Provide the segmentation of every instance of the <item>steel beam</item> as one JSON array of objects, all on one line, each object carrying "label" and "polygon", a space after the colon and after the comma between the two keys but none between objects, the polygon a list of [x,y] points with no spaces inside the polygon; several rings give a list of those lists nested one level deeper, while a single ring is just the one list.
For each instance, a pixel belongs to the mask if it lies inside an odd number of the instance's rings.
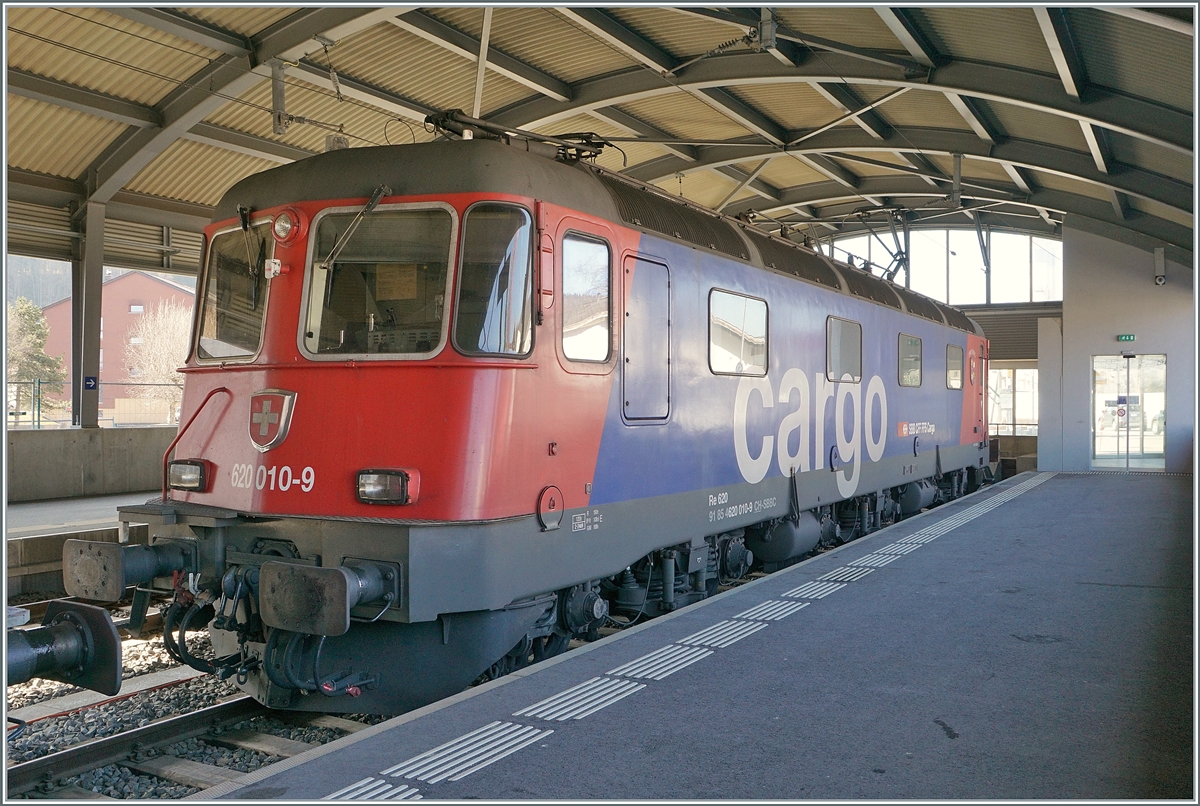
[{"label": "steel beam", "polygon": [[554,10],[581,27],[596,38],[614,48],[633,61],[661,75],[669,72],[678,64],[677,60],[603,10],[592,8],[561,7]]},{"label": "steel beam", "polygon": [[997,143],[1003,140],[1004,136],[999,127],[990,114],[986,113],[981,102],[973,98],[955,93],[945,93],[946,97],[977,136],[982,140],[988,143]]},{"label": "steel beam", "polygon": [[758,179],[759,174],[770,163],[769,159],[761,161],[759,165],[747,173],[732,166],[718,166],[715,171],[739,183],[715,209],[721,210],[730,203],[735,196],[743,190],[748,188],[757,195],[771,201],[778,201],[780,197],[780,189]]},{"label": "steel beam", "polygon": [[716,107],[721,112],[747,129],[765,138],[773,144],[782,145],[787,140],[787,131],[758,110],[742,101],[726,90],[718,87],[698,89],[699,97]]},{"label": "steel beam", "polygon": [[210,62],[155,107],[162,120],[162,126],[137,130],[121,137],[90,166],[86,175],[90,200],[99,203],[108,201],[138,173],[195,125],[225,103],[230,96],[238,96],[270,74],[265,63],[274,58],[293,61],[322,46],[314,37],[319,34],[332,39],[360,30],[398,12],[394,9],[368,9],[340,6],[299,10],[252,38],[253,53],[249,57],[226,54]]},{"label": "steel beam", "polygon": [[[812,87],[827,100],[845,113],[853,113],[858,112],[868,105],[852,88],[845,84],[813,82]],[[883,139],[893,129],[877,110],[868,110],[856,115],[851,119],[864,130],[877,139]]]},{"label": "steel beam", "polygon": [[[895,152],[918,155],[949,155],[960,153],[972,158],[1062,176],[1161,203],[1190,214],[1193,210],[1193,188],[1189,183],[1125,165],[1118,173],[1106,173],[1099,170],[1089,155],[1057,146],[1016,139],[995,145],[984,143],[970,133],[927,129],[900,129],[881,142],[861,131],[843,127],[823,133],[786,152],[793,155],[844,152],[863,154]],[[777,148],[733,143],[725,146],[706,146],[699,149],[699,159],[690,163],[672,159],[658,160],[631,168],[628,173],[635,178],[652,182],[674,173],[708,169],[719,164],[736,164],[782,155]]]},{"label": "steel beam", "polygon": [[928,67],[935,67],[946,62],[946,57],[939,52],[923,29],[916,21],[911,10],[907,9],[875,7],[875,11],[916,62]]},{"label": "steel beam", "polygon": [[[413,10],[402,16],[390,18],[389,22],[410,33],[473,62],[477,61],[480,45],[480,40],[420,10]],[[489,43],[486,60],[489,68],[498,74],[556,100],[566,101],[571,99],[571,90],[568,84],[498,49]]]},{"label": "steel beam", "polygon": [[[615,107],[605,107],[589,112],[594,117],[638,137],[664,139],[671,139],[670,135],[631,115]],[[664,143],[660,143],[661,147],[677,157],[686,161],[696,161],[698,154],[697,149],[692,146]]]},{"label": "steel beam", "polygon": [[82,328],[80,374],[71,380],[81,390],[77,424],[84,428],[98,428],[99,395],[100,391],[97,383],[88,389],[88,378],[99,380],[101,372],[100,341],[101,328],[102,290],[104,267],[104,249],[105,205],[90,201],[84,205],[84,243],[82,253],[82,304],[80,320]]},{"label": "steel beam", "polygon": [[[167,226],[177,230],[199,233],[211,221],[214,207],[121,191],[106,206],[106,219],[130,221],[156,226]],[[82,204],[86,198],[86,191],[82,183],[66,179],[9,167],[6,174],[8,199],[49,207],[63,208]]]},{"label": "steel beam", "polygon": [[105,11],[169,34],[189,42],[232,56],[250,56],[253,50],[248,40],[234,33],[170,9],[141,7],[105,7]]},{"label": "steel beam", "polygon": [[202,122],[195,125],[182,136],[185,139],[228,150],[254,157],[284,164],[312,156],[314,152],[277,141]]},{"label": "steel beam", "polygon": [[[998,188],[992,192],[976,189],[964,190],[964,199],[983,201],[1000,201],[1010,206],[1023,207],[1035,212],[1039,207],[1065,215],[1079,215],[1145,235],[1187,250],[1192,248],[1192,228],[1147,214],[1133,214],[1122,220],[1108,201],[1044,188],[1037,190],[1025,200],[1012,200],[1008,191]],[[862,178],[857,192],[848,192],[844,186],[831,181],[781,190],[779,203],[773,207],[759,209],[753,199],[734,202],[724,211],[731,216],[752,211],[769,213],[794,205],[812,205],[824,217],[829,215],[829,205],[842,204],[852,207],[860,205],[859,194],[902,199],[940,198],[945,195],[922,183],[918,177],[904,176],[874,176]]]},{"label": "steel beam", "polygon": [[[9,92],[143,129],[161,128],[162,116],[155,108],[106,95],[59,81],[9,68],[8,72]],[[311,156],[312,152],[272,140],[201,122],[183,134],[183,138],[223,148],[259,158],[284,163]]]},{"label": "steel beam", "polygon": [[1084,95],[1088,83],[1078,43],[1070,25],[1066,8],[1033,7],[1034,13],[1066,93],[1075,100],[1080,100]]},{"label": "steel beam", "polygon": [[[422,123],[428,115],[436,113],[440,111],[414,100],[368,83],[360,79],[339,73],[338,78],[340,90],[343,96],[364,102],[400,117]],[[307,82],[332,91],[333,86],[326,68],[307,59],[301,59],[297,65],[289,68],[293,74],[301,77]]]},{"label": "steel beam", "polygon": [[1173,109],[1147,100],[1096,89],[1086,105],[1067,96],[1058,77],[1005,66],[951,62],[937,69],[926,81],[906,77],[902,69],[869,63],[837,54],[826,54],[820,59],[810,59],[799,67],[788,67],[766,54],[744,53],[702,60],[682,70],[674,82],[665,82],[660,75],[641,70],[620,72],[573,84],[574,98],[565,104],[542,97],[519,102],[491,117],[496,123],[527,128],[536,127],[605,106],[620,105],[685,89],[821,82],[860,83],[940,92],[1015,105],[1071,119],[1086,121],[1191,156],[1194,120],[1190,110]]},{"label": "steel beam", "polygon": [[1080,123],[1082,132],[1096,167],[1101,173],[1110,174],[1113,163],[1108,138],[1104,129],[1088,123]]},{"label": "steel beam", "polygon": [[12,94],[80,112],[138,128],[162,127],[162,117],[155,108],[10,67],[7,70],[8,90]]}]

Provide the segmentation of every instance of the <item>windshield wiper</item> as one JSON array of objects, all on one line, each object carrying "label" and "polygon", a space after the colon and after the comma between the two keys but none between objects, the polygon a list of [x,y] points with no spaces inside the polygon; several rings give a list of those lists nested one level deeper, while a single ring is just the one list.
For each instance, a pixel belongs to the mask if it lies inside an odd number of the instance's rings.
[{"label": "windshield wiper", "polygon": [[367,203],[351,222],[345,231],[335,243],[328,256],[321,265],[322,269],[327,270],[331,269],[337,258],[343,250],[365,216],[374,210],[384,196],[391,194],[391,188],[385,185],[381,185],[375,190]]}]

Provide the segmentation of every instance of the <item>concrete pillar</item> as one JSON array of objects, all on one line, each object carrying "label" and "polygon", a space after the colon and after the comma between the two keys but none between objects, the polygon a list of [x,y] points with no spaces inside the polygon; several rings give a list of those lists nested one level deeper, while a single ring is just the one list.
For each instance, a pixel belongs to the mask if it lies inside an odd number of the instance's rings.
[{"label": "concrete pillar", "polygon": [[[78,380],[83,377],[83,271],[83,238],[75,238],[72,249],[71,300],[72,313],[71,324],[71,352],[70,377],[72,426],[80,426],[81,398],[82,385]],[[82,235],[83,222],[76,219],[75,226]]]},{"label": "concrete pillar", "polygon": [[1038,433],[1037,450],[1039,471],[1063,471],[1063,448],[1064,428],[1062,404],[1063,351],[1062,320],[1057,318],[1038,318]]},{"label": "concrete pillar", "polygon": [[85,227],[80,298],[82,302],[81,343],[80,373],[73,380],[77,386],[80,403],[79,408],[78,425],[85,428],[98,428],[99,388],[87,389],[85,381],[89,378],[99,379],[102,290],[104,271],[104,245],[105,205],[101,203],[87,202],[84,220]]}]

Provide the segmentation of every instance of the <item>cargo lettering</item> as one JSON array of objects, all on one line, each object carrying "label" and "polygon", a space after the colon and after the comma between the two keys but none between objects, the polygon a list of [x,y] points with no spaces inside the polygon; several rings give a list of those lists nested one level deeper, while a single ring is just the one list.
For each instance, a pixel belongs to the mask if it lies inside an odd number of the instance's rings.
[{"label": "cargo lettering", "polygon": [[[780,383],[777,397],[769,377],[742,377],[735,396],[734,421],[734,451],[742,478],[749,483],[758,483],[768,475],[773,458],[781,476],[823,469],[834,446],[841,464],[836,475],[839,491],[845,498],[854,495],[858,487],[862,461],[877,462],[883,456],[888,432],[886,390],[881,377],[874,376],[864,383],[852,383],[847,375],[839,382],[829,382],[822,372],[813,373],[812,382],[800,369],[792,368],[785,372]],[[787,410],[774,433],[751,435],[748,425],[751,404],[772,410],[776,405]],[[826,415],[831,402],[833,407],[833,440],[826,439]],[[878,430],[873,425],[877,411],[879,419]]]}]

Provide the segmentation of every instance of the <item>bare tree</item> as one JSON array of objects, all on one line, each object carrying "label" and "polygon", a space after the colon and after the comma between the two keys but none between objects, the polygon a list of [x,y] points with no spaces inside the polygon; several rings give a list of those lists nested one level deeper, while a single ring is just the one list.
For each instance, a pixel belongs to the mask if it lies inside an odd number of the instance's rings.
[{"label": "bare tree", "polygon": [[173,299],[164,299],[156,306],[144,312],[129,332],[129,340],[124,350],[130,384],[147,384],[129,387],[129,396],[179,402],[182,396],[183,376],[177,370],[186,360],[189,343],[192,315],[192,306]]}]

